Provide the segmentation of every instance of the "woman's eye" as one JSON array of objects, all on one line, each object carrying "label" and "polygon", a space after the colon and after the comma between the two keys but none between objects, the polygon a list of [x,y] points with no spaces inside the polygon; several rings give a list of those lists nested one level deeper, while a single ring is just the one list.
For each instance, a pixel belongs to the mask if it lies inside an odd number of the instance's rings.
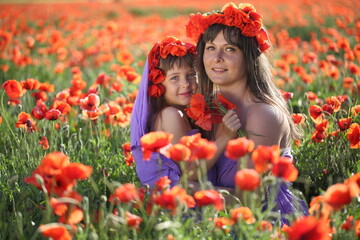
[{"label": "woman's eye", "polygon": [[173,76],[169,79],[172,80],[178,80],[178,76]]},{"label": "woman's eye", "polygon": [[227,46],[226,51],[231,52],[237,51],[236,50],[236,49],[232,47],[228,47]]},{"label": "woman's eye", "polygon": [[209,51],[216,49],[212,46],[208,46],[207,45],[206,50],[211,50]]}]

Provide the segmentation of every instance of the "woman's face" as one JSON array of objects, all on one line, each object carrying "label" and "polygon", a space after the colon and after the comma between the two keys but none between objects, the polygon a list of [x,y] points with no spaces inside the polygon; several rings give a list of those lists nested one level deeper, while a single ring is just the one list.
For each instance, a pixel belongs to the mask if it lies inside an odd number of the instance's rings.
[{"label": "woman's face", "polygon": [[215,84],[222,86],[228,86],[240,81],[246,78],[246,68],[244,56],[242,50],[235,46],[228,43],[225,39],[222,30],[212,42],[207,42],[205,46],[203,58],[206,73],[210,80]]},{"label": "woman's face", "polygon": [[165,89],[164,97],[168,105],[175,105],[185,107],[190,103],[191,96],[195,93],[197,89],[196,74],[195,70],[189,66],[178,67],[175,63],[175,66],[167,71],[165,79],[162,83]]}]

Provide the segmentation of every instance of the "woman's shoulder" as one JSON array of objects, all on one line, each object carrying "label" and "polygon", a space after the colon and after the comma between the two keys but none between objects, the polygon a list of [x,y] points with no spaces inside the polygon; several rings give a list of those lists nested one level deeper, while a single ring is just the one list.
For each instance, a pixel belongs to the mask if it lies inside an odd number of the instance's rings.
[{"label": "woman's shoulder", "polygon": [[260,102],[261,103],[253,103],[249,109],[248,112],[248,120],[259,121],[272,121],[280,123],[284,121],[285,117],[284,113],[279,109],[269,104]]}]

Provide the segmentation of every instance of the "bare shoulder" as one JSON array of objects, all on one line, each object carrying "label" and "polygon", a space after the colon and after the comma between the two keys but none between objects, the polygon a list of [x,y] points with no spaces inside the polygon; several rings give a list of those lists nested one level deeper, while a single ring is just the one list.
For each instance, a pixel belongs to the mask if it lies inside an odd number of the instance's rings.
[{"label": "bare shoulder", "polygon": [[254,103],[249,109],[247,118],[250,124],[255,121],[255,122],[259,122],[264,124],[267,125],[282,125],[286,118],[283,112],[278,109],[275,107],[265,103]]},{"label": "bare shoulder", "polygon": [[271,145],[276,144],[280,145],[282,138],[288,134],[289,130],[289,126],[288,121],[284,113],[280,110],[275,107],[265,103],[254,103],[250,108],[247,115],[247,119],[246,130],[249,136],[251,136],[258,141],[258,144],[265,145]]},{"label": "bare shoulder", "polygon": [[176,143],[183,136],[187,134],[187,132],[191,130],[191,127],[189,122],[182,112],[178,109],[174,107],[166,107],[160,112],[156,118],[155,127],[156,130],[160,130],[163,131],[170,133],[174,135],[173,142]]}]

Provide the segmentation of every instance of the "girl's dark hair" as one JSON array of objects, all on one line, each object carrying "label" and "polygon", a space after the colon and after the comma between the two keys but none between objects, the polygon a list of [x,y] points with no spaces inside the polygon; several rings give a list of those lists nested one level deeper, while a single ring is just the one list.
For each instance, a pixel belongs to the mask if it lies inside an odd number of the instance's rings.
[{"label": "girl's dark hair", "polygon": [[203,59],[206,42],[213,42],[219,33],[223,32],[225,40],[230,44],[235,46],[242,50],[244,57],[246,60],[247,77],[246,88],[253,94],[254,98],[253,100],[257,102],[263,102],[273,106],[281,110],[287,117],[290,127],[290,134],[293,139],[299,138],[301,134],[291,118],[289,110],[286,102],[283,98],[280,92],[273,83],[273,76],[271,70],[271,66],[266,55],[261,53],[256,40],[253,36],[252,38],[243,36],[239,28],[231,26],[227,26],[222,24],[212,24],[200,38],[197,45],[197,67],[199,82],[199,88],[201,93],[207,95],[213,93],[214,87],[212,82],[208,77],[205,70]]},{"label": "girl's dark hair", "polygon": [[[187,66],[191,68],[195,68],[195,60],[196,58],[194,54],[190,53],[186,55],[181,57],[175,56],[169,54],[164,60],[164,58],[160,58],[159,69],[163,71],[163,72],[166,77],[168,71],[174,67],[176,66],[180,68]],[[147,129],[151,129],[151,122],[153,117],[163,109],[169,105],[165,102],[164,93],[162,96],[158,97],[154,97],[148,96],[149,110],[149,115],[147,121]],[[148,84],[149,87],[152,83],[150,80]]]}]

